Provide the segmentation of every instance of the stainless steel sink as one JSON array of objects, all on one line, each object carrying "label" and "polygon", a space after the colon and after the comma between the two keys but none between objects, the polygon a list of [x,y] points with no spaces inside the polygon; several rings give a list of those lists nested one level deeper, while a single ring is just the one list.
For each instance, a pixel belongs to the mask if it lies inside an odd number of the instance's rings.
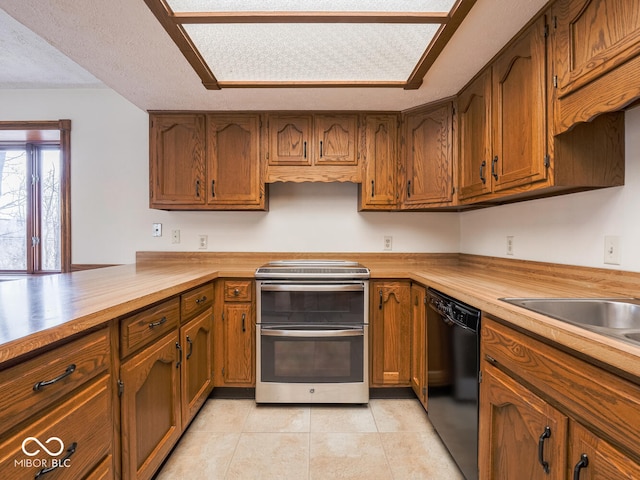
[{"label": "stainless steel sink", "polygon": [[588,329],[594,331],[636,344],[640,344],[640,299],[626,298],[501,298],[502,301]]}]

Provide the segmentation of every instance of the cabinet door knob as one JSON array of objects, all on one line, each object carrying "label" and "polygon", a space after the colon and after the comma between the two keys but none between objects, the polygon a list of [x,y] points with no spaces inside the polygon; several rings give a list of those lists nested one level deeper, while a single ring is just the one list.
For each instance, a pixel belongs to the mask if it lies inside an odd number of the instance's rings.
[{"label": "cabinet door knob", "polygon": [[548,462],[544,460],[544,446],[545,440],[551,436],[551,430],[549,426],[546,426],[543,432],[539,437],[538,452],[538,460],[543,469],[546,474],[549,474],[550,471]]},{"label": "cabinet door knob", "polygon": [[178,341],[175,344],[177,351],[178,349],[179,355],[178,360],[176,364],[176,368],[179,368],[182,362],[182,348]]},{"label": "cabinet door knob", "polygon": [[234,296],[239,296],[240,292],[238,288],[235,288],[233,294],[234,292]]},{"label": "cabinet door knob", "polygon": [[580,470],[587,467],[589,463],[587,454],[583,453],[580,459],[574,468],[573,479],[574,480],[579,480],[580,478]]},{"label": "cabinet door knob", "polygon": [[192,355],[193,351],[193,343],[189,336],[187,334],[186,339],[186,340],[189,346],[189,350],[187,356],[186,355],[186,360],[189,360]]}]

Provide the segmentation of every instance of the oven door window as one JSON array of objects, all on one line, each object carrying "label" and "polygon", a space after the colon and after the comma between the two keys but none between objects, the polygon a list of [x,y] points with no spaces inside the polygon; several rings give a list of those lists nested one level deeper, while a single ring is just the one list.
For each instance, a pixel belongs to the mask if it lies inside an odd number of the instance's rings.
[{"label": "oven door window", "polygon": [[261,335],[261,382],[291,383],[341,383],[362,382],[364,366],[363,358],[364,344],[364,335],[351,336],[321,337],[316,338],[312,337],[280,336]]},{"label": "oven door window", "polygon": [[364,291],[361,287],[357,290],[353,287],[349,290],[344,291],[336,290],[315,288],[308,286],[303,289],[287,289],[287,286],[263,287],[261,292],[260,323],[265,324],[295,324],[300,325],[311,324],[320,325],[324,324],[343,325],[359,324],[366,323],[364,317]]}]

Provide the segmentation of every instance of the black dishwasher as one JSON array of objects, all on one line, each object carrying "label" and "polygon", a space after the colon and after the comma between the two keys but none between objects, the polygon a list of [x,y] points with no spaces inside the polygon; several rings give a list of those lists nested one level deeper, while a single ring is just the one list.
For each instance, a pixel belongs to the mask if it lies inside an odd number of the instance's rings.
[{"label": "black dishwasher", "polygon": [[449,331],[444,337],[447,344],[442,346],[443,351],[447,353],[451,365],[449,381],[445,384],[437,387],[429,388],[428,409],[428,416],[436,431],[451,454],[467,480],[476,480],[478,476],[478,408],[479,386],[479,336],[481,311],[473,307],[434,289],[429,288],[427,294],[429,306],[438,313]]}]

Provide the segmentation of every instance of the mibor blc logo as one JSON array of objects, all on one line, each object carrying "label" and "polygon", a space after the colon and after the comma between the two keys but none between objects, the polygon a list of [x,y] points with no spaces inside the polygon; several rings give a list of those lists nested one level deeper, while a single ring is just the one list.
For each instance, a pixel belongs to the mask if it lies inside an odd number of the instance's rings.
[{"label": "mibor blc logo", "polygon": [[65,468],[70,466],[70,457],[75,451],[76,445],[75,443],[67,450],[68,454],[63,458],[55,458],[62,454],[65,450],[64,442],[58,437],[52,436],[43,442],[38,438],[30,436],[24,439],[21,446],[22,451],[28,458],[19,459],[14,460],[14,466],[19,467],[34,468],[41,468],[47,472],[51,471],[58,468]]}]

